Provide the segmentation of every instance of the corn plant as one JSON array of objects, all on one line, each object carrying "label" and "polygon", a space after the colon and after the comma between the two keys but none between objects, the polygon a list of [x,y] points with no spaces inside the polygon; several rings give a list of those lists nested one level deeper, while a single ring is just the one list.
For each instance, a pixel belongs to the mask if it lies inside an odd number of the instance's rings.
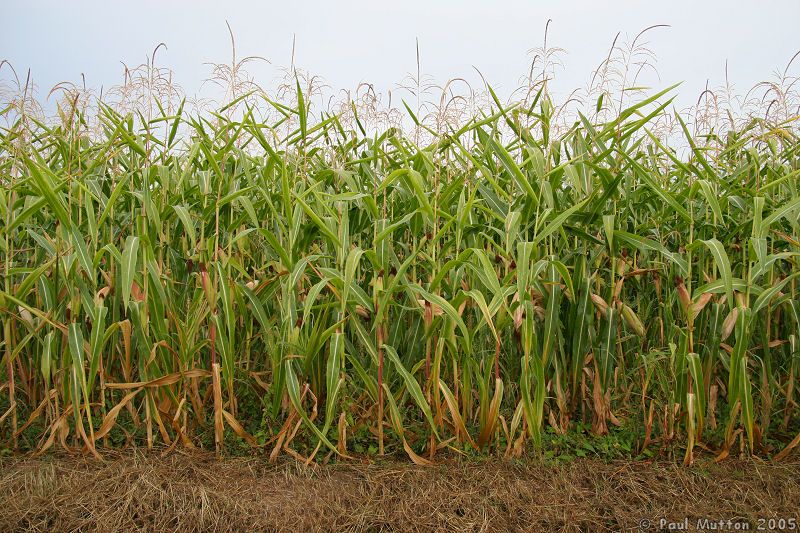
[{"label": "corn plant", "polygon": [[565,434],[581,424],[602,436],[618,425],[641,431],[640,450],[681,448],[688,464],[700,445],[723,459],[737,443],[745,454],[785,454],[799,443],[796,391],[800,367],[800,308],[797,291],[800,244],[800,143],[793,126],[756,119],[720,138],[697,139],[683,126],[682,152],[651,126],[670,112],[671,89],[648,96],[602,120],[581,115],[562,133],[551,129],[554,105],[542,89],[523,106],[495,104],[457,129],[430,132],[433,142],[420,146],[396,128],[378,132],[344,124],[336,114],[313,118],[299,81],[290,106],[258,95],[274,122],[258,120],[252,93],[214,114],[191,114],[181,104],[128,115],[99,104],[99,133],[88,134],[83,108],[58,125],[13,120],[0,137],[0,247],[2,251],[2,436],[12,446],[79,449],[98,455],[121,433],[127,442],[192,447],[208,445],[209,432],[219,453],[230,434],[274,458],[283,452],[302,459],[353,456],[355,435],[367,435],[379,454],[399,452],[424,465],[445,449],[517,456],[546,449],[549,433]]}]

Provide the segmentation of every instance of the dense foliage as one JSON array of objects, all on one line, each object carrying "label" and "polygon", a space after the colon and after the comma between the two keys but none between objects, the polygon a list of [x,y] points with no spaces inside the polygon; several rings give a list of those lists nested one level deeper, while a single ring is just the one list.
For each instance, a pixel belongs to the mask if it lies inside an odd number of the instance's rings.
[{"label": "dense foliage", "polygon": [[518,456],[548,449],[577,431],[594,434],[589,443],[623,427],[633,434],[631,454],[678,448],[688,463],[699,448],[724,456],[735,449],[768,456],[789,449],[798,430],[797,387],[800,370],[800,301],[797,297],[800,245],[800,143],[792,126],[755,118],[721,135],[692,136],[677,114],[681,142],[658,134],[649,125],[671,113],[668,90],[643,99],[605,121],[580,115],[570,127],[552,130],[553,106],[543,87],[522,106],[495,105],[459,128],[429,132],[421,146],[395,128],[373,133],[356,119],[350,128],[335,115],[311,119],[298,82],[293,107],[269,101],[280,118],[267,124],[244,105],[234,113],[190,114],[182,109],[125,115],[100,104],[97,130],[89,133],[82,113],[75,108],[56,125],[17,119],[0,135],[0,235],[2,347],[2,436],[9,445],[47,449],[56,444],[95,453],[124,442],[223,447],[227,435],[277,456],[282,450],[306,459],[315,454],[405,453],[420,464],[446,449]]}]

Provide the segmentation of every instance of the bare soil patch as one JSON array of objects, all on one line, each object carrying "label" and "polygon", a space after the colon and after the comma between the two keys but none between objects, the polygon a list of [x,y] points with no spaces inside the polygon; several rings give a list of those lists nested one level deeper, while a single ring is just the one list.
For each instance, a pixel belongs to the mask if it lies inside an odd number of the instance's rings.
[{"label": "bare soil patch", "polygon": [[676,520],[703,518],[748,519],[754,526],[759,518],[800,518],[800,463],[778,465],[730,460],[721,464],[701,463],[689,469],[669,463],[618,462],[606,463],[585,459],[555,466],[536,462],[485,461],[443,462],[428,468],[397,462],[306,467],[293,461],[274,465],[261,458],[233,458],[216,461],[212,455],[173,453],[164,457],[155,453],[129,452],[106,456],[106,461],[61,455],[41,458],[17,457],[0,460],[0,531],[131,531],[548,531],[637,531],[641,520],[648,519],[655,527],[661,517]]}]

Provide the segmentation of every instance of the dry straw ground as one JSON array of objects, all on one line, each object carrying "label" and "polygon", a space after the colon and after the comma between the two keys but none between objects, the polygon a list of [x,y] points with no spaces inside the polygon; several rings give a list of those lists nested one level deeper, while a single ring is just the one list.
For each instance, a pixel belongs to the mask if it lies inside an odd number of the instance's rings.
[{"label": "dry straw ground", "polygon": [[216,461],[211,454],[146,454],[126,452],[101,463],[93,459],[68,457],[4,459],[0,466],[0,530],[107,531],[139,530],[156,531],[425,531],[636,531],[641,519],[725,518],[798,517],[800,463],[778,466],[753,460],[705,464],[701,461],[691,468],[665,463],[575,461],[561,466],[505,461],[446,463],[427,468],[396,462],[366,465],[353,464],[308,468],[292,461],[274,466],[254,457]]}]

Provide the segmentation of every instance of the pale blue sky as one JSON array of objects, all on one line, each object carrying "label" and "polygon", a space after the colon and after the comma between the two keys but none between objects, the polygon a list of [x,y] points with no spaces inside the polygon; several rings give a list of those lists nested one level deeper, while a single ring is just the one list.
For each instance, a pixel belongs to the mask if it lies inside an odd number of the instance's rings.
[{"label": "pale blue sky", "polygon": [[[108,87],[121,81],[121,60],[131,66],[141,63],[160,41],[169,47],[159,54],[159,63],[175,70],[177,80],[188,94],[194,94],[211,69],[203,62],[228,60],[230,51],[225,19],[234,27],[239,55],[262,55],[281,67],[289,64],[293,34],[297,41],[296,65],[322,76],[333,89],[353,88],[361,81],[373,82],[380,90],[392,89],[409,72],[415,69],[415,38],[419,38],[424,72],[440,81],[461,75],[473,81],[478,78],[472,66],[477,66],[493,86],[508,94],[529,64],[528,50],[541,44],[546,19],[551,18],[550,42],[567,50],[556,88],[566,89],[585,85],[618,31],[631,38],[642,29],[653,24],[668,24],[672,27],[650,32],[648,41],[657,55],[661,86],[684,80],[680,98],[685,102],[697,96],[709,77],[713,86],[724,82],[724,64],[728,59],[730,80],[742,90],[782,69],[800,47],[800,0],[783,0],[756,2],[681,0],[660,3],[629,1],[432,1],[409,0],[389,2],[350,0],[346,1],[260,2],[228,1],[83,1],[5,0],[2,11],[5,21],[0,38],[0,59],[10,60],[21,77],[29,67],[42,94],[61,80],[78,81],[84,72],[90,85]],[[253,65],[257,81],[270,87],[276,76],[275,67]]]}]

